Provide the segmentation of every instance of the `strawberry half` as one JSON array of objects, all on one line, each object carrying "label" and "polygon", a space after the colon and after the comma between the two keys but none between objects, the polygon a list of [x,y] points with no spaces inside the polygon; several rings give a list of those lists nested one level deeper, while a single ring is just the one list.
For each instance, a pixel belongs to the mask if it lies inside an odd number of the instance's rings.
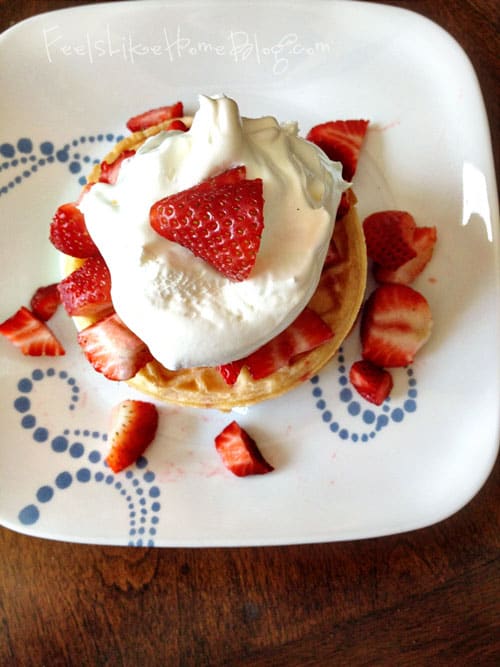
[{"label": "strawberry half", "polygon": [[246,366],[255,381],[264,378],[293,362],[297,355],[310,351],[332,338],[333,334],[330,328],[319,315],[311,309],[306,307],[298,317],[282,332],[248,356],[235,362],[219,366],[219,371],[228,384],[234,384],[242,367]]},{"label": "strawberry half", "polygon": [[113,162],[109,163],[105,161],[101,162],[100,167],[100,171],[99,182],[115,185],[121,165],[124,160],[135,155],[135,150],[130,149],[122,152]]},{"label": "strawberry half", "polygon": [[111,445],[111,449],[106,459],[107,463],[114,473],[118,473],[132,464],[141,456],[155,437],[158,425],[158,410],[154,404],[142,401],[129,399],[121,402],[113,409],[111,425],[108,435],[108,441]]},{"label": "strawberry half", "polygon": [[[228,278],[235,281],[245,280],[249,275],[255,263],[263,228],[263,199],[261,179],[232,181],[235,176],[234,169],[229,171],[230,176],[222,174],[181,192],[167,197],[153,204],[150,213],[150,224],[158,234],[187,248],[195,255],[206,261]],[[230,182],[220,182],[230,178]]]},{"label": "strawberry half", "polygon": [[60,303],[61,303],[57,283],[54,283],[49,285],[40,287],[36,290],[31,299],[30,304],[31,311],[39,320],[46,321],[50,319],[55,313]]},{"label": "strawberry half", "polygon": [[220,456],[225,467],[237,476],[242,477],[250,475],[257,475],[269,473],[275,469],[264,458],[257,446],[256,442],[249,435],[236,421],[232,421],[219,435],[215,436],[215,446]]},{"label": "strawberry half", "polygon": [[360,150],[370,121],[358,119],[360,120],[344,120],[330,121],[313,127],[305,138],[321,148],[331,160],[341,162],[343,166],[342,175],[346,181],[350,182],[354,176],[358,163]]},{"label": "strawberry half", "polygon": [[382,283],[394,283],[411,284],[424,269],[432,257],[437,238],[437,232],[436,227],[416,227],[413,234],[412,247],[416,254],[414,258],[404,263],[396,269],[392,270],[376,263],[373,268],[373,273],[377,282]]},{"label": "strawberry half", "polygon": [[109,379],[118,381],[131,379],[142,368],[152,360],[152,356],[145,344],[129,329],[125,325],[115,313],[83,329],[78,335],[78,341],[87,358],[96,370]]},{"label": "strawberry half", "polygon": [[152,109],[132,117],[126,123],[127,128],[132,132],[140,131],[170,119],[180,118],[184,115],[182,102],[176,102],[175,104]]},{"label": "strawberry half", "polygon": [[100,255],[87,259],[82,266],[71,273],[59,283],[58,290],[62,304],[70,316],[81,316],[102,318],[114,311],[111,296],[111,277],[106,264]]},{"label": "strawberry half", "polygon": [[57,210],[50,226],[50,240],[55,247],[63,253],[78,258],[87,258],[99,254],[98,249],[94,243],[87,230],[83,214],[77,207],[75,203],[67,203],[60,206]]},{"label": "strawberry half", "polygon": [[64,348],[46,324],[34,316],[26,307],[22,306],[15,314],[0,324],[0,333],[21,350],[24,355],[33,356],[60,356],[65,354]]},{"label": "strawberry half", "polygon": [[412,363],[416,353],[430,337],[432,326],[432,315],[427,301],[421,294],[408,286],[397,284],[385,284],[376,288],[367,301],[364,307],[361,323],[361,339],[363,359],[368,360],[381,367],[401,367]]},{"label": "strawberry half", "polygon": [[393,380],[391,374],[386,370],[377,366],[368,360],[360,360],[353,363],[350,370],[349,377],[351,383],[358,393],[368,401],[376,405],[381,405],[385,399],[389,396],[393,386]]},{"label": "strawberry half", "polygon": [[398,268],[416,256],[416,251],[414,247],[414,233],[416,226],[413,216],[405,211],[391,210],[373,213],[364,220],[363,225],[368,257],[381,266],[392,271]]}]

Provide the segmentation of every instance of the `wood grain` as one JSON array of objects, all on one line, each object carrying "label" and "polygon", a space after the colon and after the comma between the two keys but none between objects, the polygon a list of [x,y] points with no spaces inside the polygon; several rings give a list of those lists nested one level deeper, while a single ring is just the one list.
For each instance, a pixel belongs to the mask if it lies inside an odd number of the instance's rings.
[{"label": "wood grain", "polygon": [[[254,549],[167,549],[117,548],[67,544],[31,538],[0,528],[0,665],[30,666],[103,665],[115,666],[162,665],[185,667],[209,665],[278,666],[467,665],[473,661],[481,667],[500,664],[500,527],[499,497],[500,465],[498,461],[487,483],[467,507],[440,524],[406,534],[355,542]],[[416,2],[386,2],[422,13],[446,28],[466,50],[477,72],[490,119],[496,162],[498,169],[498,3],[494,0],[424,0]],[[43,0],[14,2],[0,1],[0,29],[35,13],[84,3]]]}]

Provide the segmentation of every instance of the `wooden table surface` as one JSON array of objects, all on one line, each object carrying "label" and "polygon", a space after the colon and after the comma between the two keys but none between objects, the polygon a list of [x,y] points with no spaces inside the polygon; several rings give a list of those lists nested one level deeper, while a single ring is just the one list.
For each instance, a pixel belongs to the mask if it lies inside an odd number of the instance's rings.
[{"label": "wooden table surface", "polygon": [[[437,525],[406,534],[354,542],[267,548],[190,549],[124,548],[78,545],[34,539],[0,528],[0,665],[58,666],[63,665],[177,665],[182,666],[223,665],[431,665],[500,664],[500,537],[499,494],[500,466],[498,462],[484,488],[462,511]],[[498,171],[498,89],[499,17],[497,0],[422,0],[386,3],[415,10],[438,22],[462,44],[478,73],[490,120]],[[0,30],[35,13],[84,3],[43,0],[0,0]]]}]

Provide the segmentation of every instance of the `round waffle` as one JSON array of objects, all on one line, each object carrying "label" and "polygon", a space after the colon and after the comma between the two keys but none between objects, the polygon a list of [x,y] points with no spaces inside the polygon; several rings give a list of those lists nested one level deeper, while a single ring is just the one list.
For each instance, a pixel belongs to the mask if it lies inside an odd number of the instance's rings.
[{"label": "round waffle", "polygon": [[[128,384],[137,390],[162,401],[189,406],[227,410],[240,406],[246,406],[281,395],[313,376],[333,357],[353,326],[362,303],[366,283],[367,261],[363,232],[357,215],[354,196],[350,193],[351,205],[346,215],[336,222],[332,243],[335,261],[324,270],[316,290],[308,305],[330,326],[334,337],[314,350],[301,355],[291,364],[260,380],[254,380],[244,366],[235,384],[228,386],[217,369],[210,367],[187,368],[175,371],[168,370],[155,360],[147,364]],[[112,163],[124,150],[137,148],[149,137],[168,127],[170,121],[133,134],[120,141],[104,160]],[[63,272],[68,274],[80,266],[84,260],[67,258]],[[75,322],[79,331],[92,323],[91,319],[75,317]],[[101,170],[96,164],[88,179],[89,183],[97,181]],[[190,125],[191,118],[182,118],[186,125]]]}]

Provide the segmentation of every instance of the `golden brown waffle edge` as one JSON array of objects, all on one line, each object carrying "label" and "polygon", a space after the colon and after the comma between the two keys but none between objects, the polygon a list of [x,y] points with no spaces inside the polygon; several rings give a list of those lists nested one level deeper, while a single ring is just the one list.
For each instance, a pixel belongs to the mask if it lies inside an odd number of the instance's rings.
[{"label": "golden brown waffle edge", "polygon": [[[216,368],[202,367],[170,371],[156,361],[152,361],[128,382],[131,387],[160,401],[195,407],[212,408],[228,411],[235,407],[246,406],[274,398],[287,392],[319,372],[336,353],[354,325],[363,300],[366,282],[367,264],[366,251],[363,234],[352,195],[352,204],[344,217],[336,221],[333,239],[336,252],[336,262],[323,271],[319,284],[308,305],[324,319],[333,331],[332,339],[312,351],[299,356],[292,364],[260,380],[254,380],[245,367],[232,387],[227,385]],[[112,163],[124,150],[137,148],[148,138],[167,128],[171,121],[167,121],[159,125],[131,134],[118,143],[104,159]],[[69,274],[85,261],[67,257],[64,266],[64,275]],[[80,330],[91,324],[92,320],[88,318],[74,317],[75,325]],[[96,165],[89,176],[88,182],[95,182],[99,179],[100,167]],[[191,118],[185,117],[183,121],[188,127],[191,123]]]}]

